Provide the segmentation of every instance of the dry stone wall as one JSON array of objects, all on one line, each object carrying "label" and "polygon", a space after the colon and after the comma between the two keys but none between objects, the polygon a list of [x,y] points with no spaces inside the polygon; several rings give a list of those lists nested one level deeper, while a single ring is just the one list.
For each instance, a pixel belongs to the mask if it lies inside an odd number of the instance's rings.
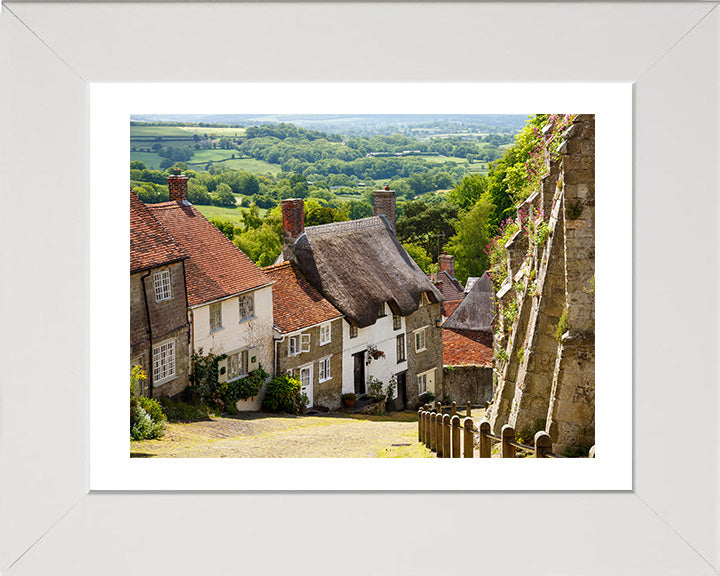
[{"label": "dry stone wall", "polygon": [[[488,416],[494,432],[498,433],[503,425],[510,424],[524,438],[531,438],[539,430],[546,430],[552,437],[555,451],[589,447],[594,444],[594,274],[595,229],[594,222],[594,150],[595,124],[593,115],[577,115],[565,133],[556,158],[550,156],[540,188],[518,207],[517,223],[520,229],[506,245],[508,277],[497,295],[498,319],[494,368],[496,377],[493,400]],[[512,325],[506,325],[509,307],[514,311]]]}]

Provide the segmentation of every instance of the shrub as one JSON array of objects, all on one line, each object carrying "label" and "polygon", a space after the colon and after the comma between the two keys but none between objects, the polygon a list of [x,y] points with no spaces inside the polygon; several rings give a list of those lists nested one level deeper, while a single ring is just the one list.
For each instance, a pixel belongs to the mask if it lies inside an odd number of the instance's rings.
[{"label": "shrub", "polygon": [[424,404],[433,402],[435,400],[435,396],[432,392],[428,391],[425,392],[421,394],[420,394],[418,399],[420,403],[420,404]]},{"label": "shrub", "polygon": [[294,414],[298,413],[298,406],[296,402],[301,390],[301,382],[298,380],[287,375],[281,375],[272,379],[267,385],[265,394],[262,405],[262,410],[269,412],[282,412]]},{"label": "shrub", "polygon": [[244,400],[255,397],[261,389],[269,375],[260,367],[244,378],[227,383],[227,389],[224,394],[223,398],[226,404],[230,404],[235,405],[237,401]]},{"label": "shrub", "polygon": [[207,420],[209,417],[207,406],[197,403],[188,403],[178,400],[174,400],[167,397],[161,397],[160,403],[166,415],[168,421],[175,422],[185,422],[201,420]]},{"label": "shrub", "polygon": [[144,408],[138,400],[133,398],[130,405],[130,435],[132,440],[139,440],[159,438],[162,434],[162,430],[163,426],[162,421],[156,423]]},{"label": "shrub", "polygon": [[138,399],[138,403],[142,409],[146,412],[155,423],[161,423],[167,420],[167,418],[163,411],[162,407],[157,400],[141,396]]}]

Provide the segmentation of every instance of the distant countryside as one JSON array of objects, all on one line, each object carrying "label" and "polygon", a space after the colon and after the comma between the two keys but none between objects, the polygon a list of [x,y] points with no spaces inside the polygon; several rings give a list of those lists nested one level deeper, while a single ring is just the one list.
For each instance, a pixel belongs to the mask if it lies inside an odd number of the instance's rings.
[{"label": "distant countryside", "polygon": [[[458,258],[458,276],[461,280],[489,264],[485,255],[462,253],[463,216],[473,211],[492,178],[493,167],[504,158],[529,120],[525,115],[388,115],[198,116],[137,116],[131,120],[131,186],[146,204],[168,200],[167,176],[174,167],[189,175],[188,194],[191,202],[261,267],[273,262],[281,250],[280,200],[293,197],[305,198],[307,226],[372,216],[371,191],[388,186],[397,193],[398,238],[424,271],[435,270],[439,253],[446,249]],[[478,239],[490,239],[510,201],[505,190],[500,204],[493,205],[492,230],[474,231],[467,220],[464,234],[473,233],[473,247]]]}]

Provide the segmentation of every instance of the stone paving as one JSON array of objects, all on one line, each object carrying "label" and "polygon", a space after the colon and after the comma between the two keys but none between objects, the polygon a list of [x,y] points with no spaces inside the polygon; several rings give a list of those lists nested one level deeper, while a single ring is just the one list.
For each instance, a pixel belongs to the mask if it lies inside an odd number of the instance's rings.
[{"label": "stone paving", "polygon": [[353,416],[338,412],[320,415],[290,416],[257,413],[245,414],[235,417],[213,417],[209,420],[190,423],[166,423],[164,437],[158,440],[131,442],[131,455],[135,457],[162,457],[255,458],[260,457],[371,458],[381,456],[427,456],[424,448],[417,443],[417,415],[413,413],[393,413],[387,416]]}]

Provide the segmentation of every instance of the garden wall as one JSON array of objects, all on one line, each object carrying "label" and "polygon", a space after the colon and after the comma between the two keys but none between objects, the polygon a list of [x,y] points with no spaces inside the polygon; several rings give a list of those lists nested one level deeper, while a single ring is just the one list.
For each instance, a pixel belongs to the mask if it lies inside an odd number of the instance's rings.
[{"label": "garden wall", "polygon": [[459,405],[464,405],[468,400],[474,405],[485,405],[493,398],[493,368],[484,366],[444,366],[441,391],[437,396],[438,400],[448,397]]}]

